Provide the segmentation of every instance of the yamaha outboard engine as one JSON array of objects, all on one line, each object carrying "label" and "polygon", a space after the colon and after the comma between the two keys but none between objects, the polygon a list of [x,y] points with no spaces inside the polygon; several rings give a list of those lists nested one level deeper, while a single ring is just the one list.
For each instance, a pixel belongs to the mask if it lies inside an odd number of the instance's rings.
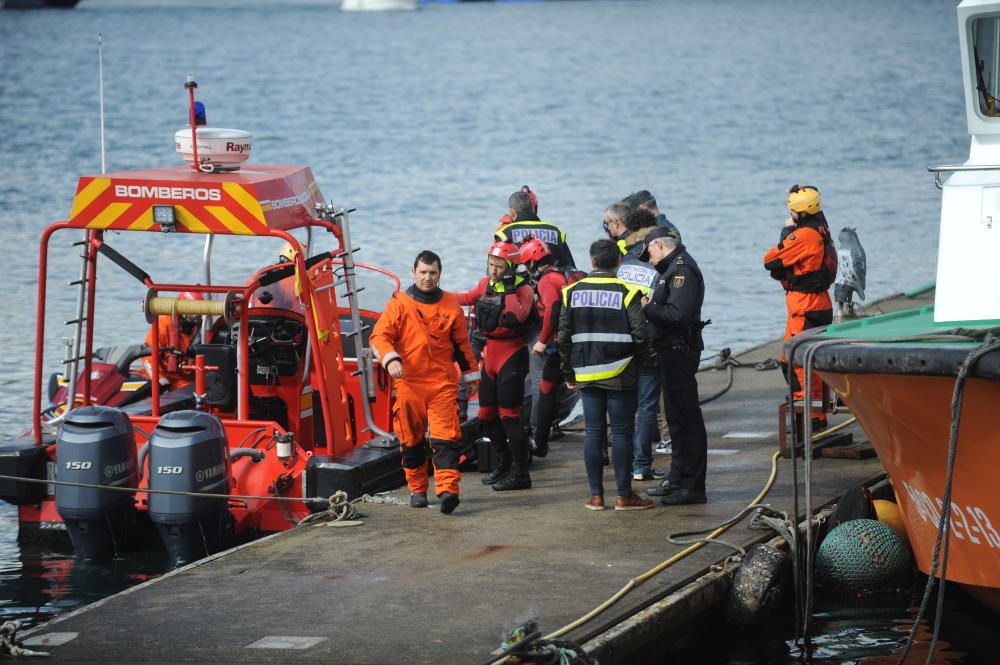
[{"label": "yamaha outboard engine", "polygon": [[[192,493],[229,494],[230,471],[227,441],[221,421],[214,415],[197,411],[186,410],[169,413],[161,418],[149,441],[149,489],[154,490],[171,490]],[[232,523],[226,498],[200,498],[195,496],[149,493],[149,515],[175,565],[181,565],[204,557],[229,545]]]},{"label": "yamaha outboard engine", "polygon": [[[124,412],[111,407],[95,406],[74,409],[67,416],[56,439],[56,480],[114,487],[137,487],[136,441],[132,423]],[[123,546],[135,523],[135,498],[134,493],[58,485],[55,489],[55,500],[57,511],[65,524],[77,556],[83,559],[110,558]]]}]

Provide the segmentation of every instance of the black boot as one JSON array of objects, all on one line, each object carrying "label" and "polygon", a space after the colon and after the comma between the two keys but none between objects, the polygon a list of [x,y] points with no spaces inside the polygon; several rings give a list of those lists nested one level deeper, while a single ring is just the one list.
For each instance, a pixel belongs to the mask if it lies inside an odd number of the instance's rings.
[{"label": "black boot", "polygon": [[493,470],[483,476],[482,479],[483,484],[491,485],[505,476],[510,470],[512,461],[512,457],[502,428],[498,422],[492,435],[490,445],[496,449],[496,465]]},{"label": "black boot", "polygon": [[526,465],[520,463],[514,462],[509,473],[493,485],[494,491],[504,491],[530,489],[532,485],[530,476]]},{"label": "black boot", "polygon": [[538,404],[538,426],[531,441],[531,450],[534,456],[542,458],[547,456],[549,449],[549,443],[551,428],[556,416],[556,393],[540,393]]},{"label": "black boot", "polygon": [[458,494],[448,492],[444,492],[437,497],[440,499],[440,512],[444,514],[451,514],[460,503],[460,499]]},{"label": "black boot", "polygon": [[505,451],[497,451],[497,465],[492,471],[484,475],[481,479],[483,484],[491,485],[497,482],[507,475],[511,469],[511,456]]},{"label": "black boot", "polygon": [[531,452],[533,456],[540,458],[546,457],[549,451],[547,436],[543,436],[540,432],[536,434],[535,438],[530,441],[531,447]]},{"label": "black boot", "polygon": [[512,460],[512,456],[508,441],[506,430],[501,420],[494,420],[490,425],[490,436],[491,446],[496,450],[496,466],[493,470],[482,477],[483,484],[491,485],[507,475],[511,467]]}]

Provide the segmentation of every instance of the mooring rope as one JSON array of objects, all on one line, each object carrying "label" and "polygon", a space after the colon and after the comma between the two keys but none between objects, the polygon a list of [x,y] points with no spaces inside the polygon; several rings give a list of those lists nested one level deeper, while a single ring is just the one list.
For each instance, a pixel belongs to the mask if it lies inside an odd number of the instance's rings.
[{"label": "mooring rope", "polygon": [[20,629],[21,625],[18,620],[4,622],[0,627],[0,654],[4,654],[14,657],[46,657],[50,655],[48,652],[36,651],[23,647],[20,642],[16,638],[16,633]]},{"label": "mooring rope", "polygon": [[0,474],[0,480],[8,480],[38,484],[54,485],[131,493],[146,492],[144,493],[205,498],[234,499],[245,500],[262,500],[284,502],[312,502],[323,503],[328,501],[330,497],[289,497],[273,495],[267,496],[192,492],[188,491],[142,488],[125,487],[74,482],[4,475]]}]

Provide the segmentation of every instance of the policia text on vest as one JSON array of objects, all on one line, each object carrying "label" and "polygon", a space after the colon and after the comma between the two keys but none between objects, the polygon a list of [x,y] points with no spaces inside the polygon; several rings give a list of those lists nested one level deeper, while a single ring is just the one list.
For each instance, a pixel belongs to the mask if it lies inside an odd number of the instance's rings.
[{"label": "policia text on vest", "polygon": [[626,385],[634,389],[636,367],[648,357],[649,352],[646,331],[639,304],[642,295],[640,289],[617,278],[610,272],[595,270],[587,277],[563,289],[563,305],[558,334],[563,375],[568,382],[592,385],[602,385],[616,390]]}]

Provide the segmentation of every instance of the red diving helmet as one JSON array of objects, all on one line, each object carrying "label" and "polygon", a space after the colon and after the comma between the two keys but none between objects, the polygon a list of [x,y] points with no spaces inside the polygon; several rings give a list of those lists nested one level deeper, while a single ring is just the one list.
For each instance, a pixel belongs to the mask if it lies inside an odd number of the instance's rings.
[{"label": "red diving helmet", "polygon": [[521,261],[525,263],[539,261],[552,254],[545,242],[536,238],[532,238],[521,246],[519,253]]},{"label": "red diving helmet", "polygon": [[506,260],[511,267],[516,263],[521,263],[522,261],[519,248],[513,243],[507,240],[495,241],[488,250],[487,255],[498,257]]}]

